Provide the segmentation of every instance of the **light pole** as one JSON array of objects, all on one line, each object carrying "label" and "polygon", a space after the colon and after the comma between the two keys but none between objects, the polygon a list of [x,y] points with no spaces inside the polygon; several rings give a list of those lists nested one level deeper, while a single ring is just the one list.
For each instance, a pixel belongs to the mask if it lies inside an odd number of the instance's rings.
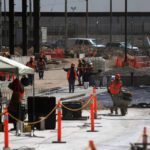
[{"label": "light pole", "polygon": [[131,43],[133,49],[134,42],[133,39],[134,41],[133,36],[133,21],[129,22],[131,23]]},{"label": "light pole", "polygon": [[1,8],[2,4],[1,6],[1,0],[0,1],[0,52],[2,49],[2,13],[1,10],[2,12]]},{"label": "light pole", "polygon": [[33,8],[34,12],[32,13],[34,13],[33,28],[34,32],[33,30],[34,44],[34,53],[39,53],[40,49],[40,0],[34,0],[33,3]]},{"label": "light pole", "polygon": [[110,0],[110,47],[109,47],[111,51],[111,49],[112,45],[111,47],[112,43],[112,0]]},{"label": "light pole", "polygon": [[65,0],[65,51],[67,51],[67,45],[68,31],[68,21],[67,8],[67,0]]},{"label": "light pole", "polygon": [[71,6],[71,8],[72,12],[73,12],[71,21],[73,29],[73,33],[75,34],[75,26],[74,19],[75,21],[74,17],[74,13],[76,9],[76,6]]},{"label": "light pole", "polygon": [[14,5],[14,0],[9,0],[9,46],[10,54],[13,55],[14,55],[14,7],[15,3]]},{"label": "light pole", "polygon": [[85,27],[86,25],[86,38],[88,38],[88,0],[86,0],[86,22],[85,20],[86,24]]},{"label": "light pole", "polygon": [[97,29],[96,34],[96,45],[98,42],[98,28],[99,22],[99,18],[97,18],[96,23],[96,31]]},{"label": "light pole", "polygon": [[32,15],[32,0],[29,0],[29,24],[28,28],[29,26],[28,30],[29,34],[28,33],[29,37],[28,36],[29,39],[29,44],[28,42],[29,47],[33,46],[33,32],[32,27],[33,29]]},{"label": "light pole", "polygon": [[6,19],[6,0],[4,0],[4,29],[3,27],[4,34],[4,38],[3,43],[6,49],[6,45],[7,41],[6,43],[7,39],[6,34],[7,36],[6,32],[7,28]]},{"label": "light pole", "polygon": [[126,66],[127,64],[127,0],[125,0],[125,53],[124,62]]}]

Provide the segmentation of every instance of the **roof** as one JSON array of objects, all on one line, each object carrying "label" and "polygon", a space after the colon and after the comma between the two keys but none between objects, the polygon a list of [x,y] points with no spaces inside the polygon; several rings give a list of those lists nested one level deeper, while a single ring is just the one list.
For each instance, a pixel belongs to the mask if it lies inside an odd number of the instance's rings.
[{"label": "roof", "polygon": [[7,58],[2,56],[0,56],[0,72],[12,72],[16,74],[22,75],[27,74],[34,74],[34,70],[33,69],[22,64],[18,62]]}]

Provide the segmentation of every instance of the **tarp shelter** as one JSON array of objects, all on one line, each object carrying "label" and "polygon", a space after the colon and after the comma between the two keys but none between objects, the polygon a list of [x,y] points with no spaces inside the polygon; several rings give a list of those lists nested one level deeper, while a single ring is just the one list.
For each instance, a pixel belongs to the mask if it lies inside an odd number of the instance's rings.
[{"label": "tarp shelter", "polygon": [[[20,74],[21,76],[24,75],[29,74],[33,74],[34,76],[34,70],[31,68],[18,62],[11,59],[5,58],[7,57],[0,56],[0,73],[9,73],[13,74],[12,73],[18,77]],[[35,90],[34,86],[35,88],[34,81],[33,84],[33,97],[35,94]]]},{"label": "tarp shelter", "polygon": [[13,60],[9,59],[5,57],[0,56],[0,72],[4,72],[13,73],[16,75],[21,75],[30,74],[34,74],[34,70],[31,68],[20,63]]}]

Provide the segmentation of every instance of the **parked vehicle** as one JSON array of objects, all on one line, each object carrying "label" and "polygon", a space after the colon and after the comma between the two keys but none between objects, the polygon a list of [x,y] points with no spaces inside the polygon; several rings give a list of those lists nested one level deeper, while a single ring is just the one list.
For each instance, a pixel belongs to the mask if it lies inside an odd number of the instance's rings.
[{"label": "parked vehicle", "polygon": [[75,46],[86,46],[94,48],[103,48],[106,46],[102,44],[98,44],[96,39],[92,38],[68,38],[68,40],[67,44],[68,48]]},{"label": "parked vehicle", "polygon": [[40,44],[41,47],[45,47],[53,49],[58,47],[57,46],[55,42],[44,42]]},{"label": "parked vehicle", "polygon": [[[106,47],[110,47],[111,46],[113,48],[125,48],[125,42],[111,42],[113,43],[108,43],[107,42]],[[137,51],[139,51],[139,48],[135,46],[134,47],[131,43],[127,43],[127,49]]]},{"label": "parked vehicle", "polygon": [[[127,43],[127,49],[138,51],[139,51],[139,48],[135,46],[134,47],[131,43]],[[120,46],[121,48],[125,48],[125,42],[120,42],[121,45]]]}]

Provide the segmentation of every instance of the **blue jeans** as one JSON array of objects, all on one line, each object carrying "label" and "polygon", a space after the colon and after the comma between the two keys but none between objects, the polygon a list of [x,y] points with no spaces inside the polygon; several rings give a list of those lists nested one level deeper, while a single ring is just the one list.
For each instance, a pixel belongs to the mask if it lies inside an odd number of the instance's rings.
[{"label": "blue jeans", "polygon": [[69,93],[72,93],[70,92],[74,93],[75,80],[69,80]]}]

